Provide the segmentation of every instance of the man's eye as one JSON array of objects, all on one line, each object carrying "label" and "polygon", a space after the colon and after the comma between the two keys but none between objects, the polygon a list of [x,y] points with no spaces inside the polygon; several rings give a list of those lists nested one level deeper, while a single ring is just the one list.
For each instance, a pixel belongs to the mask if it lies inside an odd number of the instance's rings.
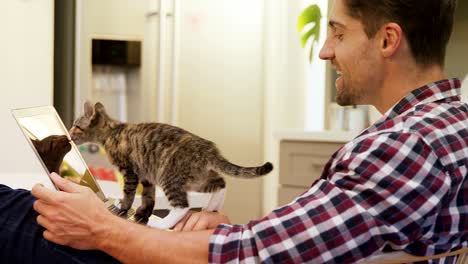
[{"label": "man's eye", "polygon": [[343,34],[336,34],[335,37],[336,38],[341,41],[342,39],[343,41]]}]

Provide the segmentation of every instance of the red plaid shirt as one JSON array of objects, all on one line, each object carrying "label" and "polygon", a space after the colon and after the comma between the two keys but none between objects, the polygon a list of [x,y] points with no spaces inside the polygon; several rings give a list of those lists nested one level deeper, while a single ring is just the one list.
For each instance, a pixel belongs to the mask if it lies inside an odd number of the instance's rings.
[{"label": "red plaid shirt", "polygon": [[[460,102],[460,82],[457,78],[437,82],[418,88],[404,98],[377,122],[335,153],[324,169],[322,176],[307,191],[287,205],[275,210],[265,217],[244,225],[219,225],[211,237],[209,261],[216,263],[236,262],[297,263],[354,263],[386,248],[405,251],[417,255],[437,254],[468,246],[468,105]],[[443,260],[448,263],[454,262],[454,257]]]}]

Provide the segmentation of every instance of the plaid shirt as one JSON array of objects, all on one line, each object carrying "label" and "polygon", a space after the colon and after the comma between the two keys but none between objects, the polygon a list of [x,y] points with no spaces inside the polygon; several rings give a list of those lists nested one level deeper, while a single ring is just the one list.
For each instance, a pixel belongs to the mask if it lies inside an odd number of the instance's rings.
[{"label": "plaid shirt", "polygon": [[[235,262],[296,263],[354,263],[388,247],[418,255],[436,254],[458,249],[468,244],[468,105],[460,102],[460,82],[457,78],[429,84],[413,91],[405,97],[378,121],[336,152],[325,167],[321,176],[307,191],[285,206],[275,210],[264,218],[241,225],[219,225],[211,237],[209,261],[217,263]],[[443,260],[448,263],[454,261],[454,257]]]}]

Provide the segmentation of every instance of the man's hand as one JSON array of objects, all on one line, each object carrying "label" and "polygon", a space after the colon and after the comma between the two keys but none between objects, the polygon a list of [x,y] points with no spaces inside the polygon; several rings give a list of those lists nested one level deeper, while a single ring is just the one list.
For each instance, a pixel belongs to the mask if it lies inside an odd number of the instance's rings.
[{"label": "man's hand", "polygon": [[50,190],[37,183],[32,190],[32,195],[38,199],[34,204],[34,209],[40,214],[37,218],[37,222],[46,229],[43,236],[48,240],[58,244],[70,246],[79,249],[94,249],[98,248],[98,237],[105,232],[106,222],[113,217],[104,204],[89,188],[78,185],[62,178],[53,172],[51,178],[55,184],[62,191]]},{"label": "man's hand", "polygon": [[218,225],[222,223],[226,224],[230,224],[228,217],[217,212],[208,212],[204,211],[200,212],[195,212],[189,211],[186,216],[177,223],[173,229],[175,231],[196,231],[209,229],[213,229]]}]

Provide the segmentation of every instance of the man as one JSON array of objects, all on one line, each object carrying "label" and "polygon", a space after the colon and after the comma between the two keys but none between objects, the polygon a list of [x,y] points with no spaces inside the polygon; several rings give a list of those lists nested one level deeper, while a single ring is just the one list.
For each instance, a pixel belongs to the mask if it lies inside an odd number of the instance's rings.
[{"label": "man", "polygon": [[[34,224],[36,214],[25,209],[34,202],[27,193],[0,188],[3,212],[10,206],[18,208],[14,202],[18,201],[24,209],[17,213],[24,224],[12,224],[13,213],[4,212],[10,220],[3,221],[0,241],[8,240],[10,244],[0,242],[0,248],[8,248],[1,253],[14,255],[14,242],[20,240],[38,241],[34,246],[27,242],[26,254],[38,254],[37,246],[46,251],[49,258],[66,256],[70,260],[105,263],[115,261],[109,255],[123,262],[142,263],[228,262],[353,263],[385,250],[403,250],[414,255],[429,255],[455,250],[468,244],[468,106],[459,101],[460,80],[444,78],[443,67],[446,46],[452,29],[455,0],[404,1],[400,0],[336,0],[330,18],[330,33],[320,53],[322,59],[330,60],[341,76],[336,80],[337,102],[341,104],[373,104],[384,116],[355,139],[336,152],[325,168],[321,177],[303,194],[289,204],[272,212],[263,218],[244,225],[230,225],[228,218],[216,213],[196,213],[184,219],[174,228],[185,232],[168,232],[130,223],[111,214],[91,191],[52,175],[53,180],[63,191],[50,190],[36,184],[31,193],[38,199],[34,203],[34,210],[38,212],[37,222],[45,228],[43,240],[40,235],[41,228]],[[35,234],[24,234],[31,226]],[[448,257],[446,262],[454,262],[454,258]]]}]

